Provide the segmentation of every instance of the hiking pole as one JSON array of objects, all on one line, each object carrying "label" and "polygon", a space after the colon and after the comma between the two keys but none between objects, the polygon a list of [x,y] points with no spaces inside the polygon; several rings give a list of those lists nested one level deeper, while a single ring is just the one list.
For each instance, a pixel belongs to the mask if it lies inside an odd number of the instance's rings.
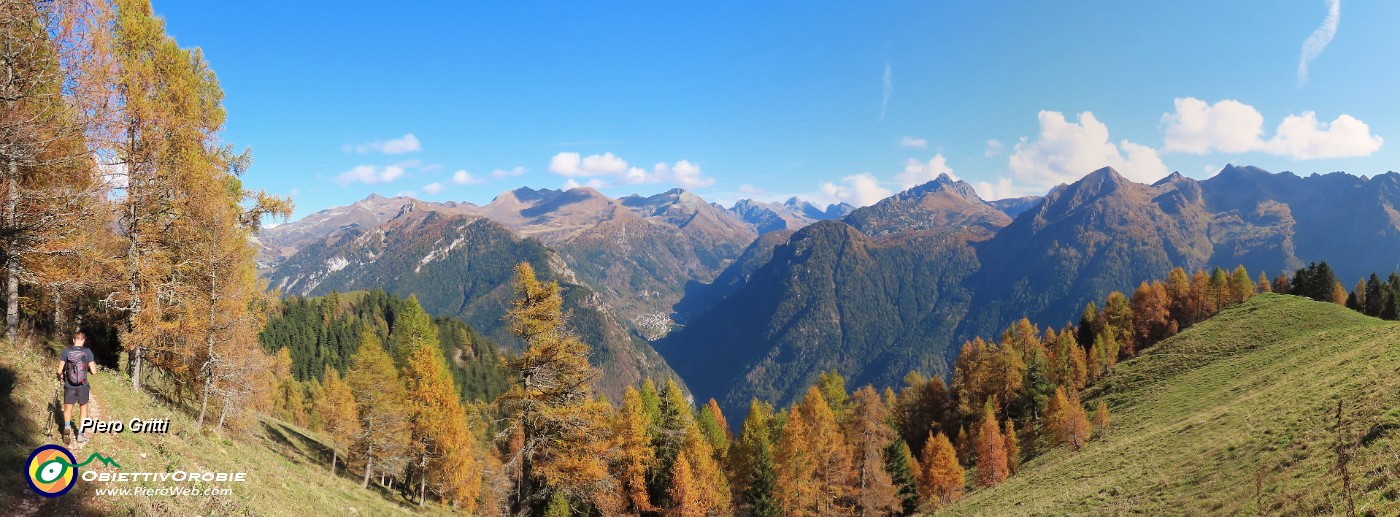
[{"label": "hiking pole", "polygon": [[46,407],[45,430],[44,435],[50,441],[54,440],[52,433],[55,421],[61,413],[61,382],[55,379],[55,392],[54,396]]}]

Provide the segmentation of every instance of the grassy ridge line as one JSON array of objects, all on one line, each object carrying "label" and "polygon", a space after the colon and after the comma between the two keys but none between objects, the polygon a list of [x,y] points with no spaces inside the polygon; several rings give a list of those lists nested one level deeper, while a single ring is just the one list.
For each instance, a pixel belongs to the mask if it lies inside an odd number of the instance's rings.
[{"label": "grassy ridge line", "polygon": [[1343,400],[1346,434],[1357,446],[1350,468],[1358,514],[1400,515],[1400,324],[1366,317],[1339,306],[1289,296],[1261,295],[1195,326],[1121,365],[1085,395],[1090,407],[1105,399],[1113,414],[1111,434],[1080,451],[1054,450],[1024,465],[1021,473],[995,489],[977,491],[939,515],[1215,515],[1250,514],[1322,514],[1345,513],[1340,477],[1333,472],[1336,404]]},{"label": "grassy ridge line", "polygon": [[[420,509],[373,485],[368,490],[360,488],[359,477],[341,467],[338,478],[328,477],[329,453],[313,433],[275,420],[265,419],[251,437],[240,438],[199,431],[192,417],[170,409],[148,394],[133,392],[124,376],[106,370],[90,378],[101,418],[126,422],[133,418],[171,418],[169,434],[122,433],[98,434],[83,448],[83,455],[95,450],[118,461],[123,467],[119,470],[93,464],[81,469],[112,472],[223,471],[248,473],[246,483],[151,482],[123,485],[81,481],[67,494],[52,501],[28,492],[22,477],[9,478],[33,448],[45,442],[41,412],[54,392],[51,359],[32,350],[1,354],[0,372],[12,372],[17,379],[12,395],[17,418],[0,427],[24,433],[2,444],[6,486],[0,490],[0,514],[39,515],[197,515],[445,515],[447,509],[432,504]],[[216,486],[232,488],[232,495],[220,497],[96,497],[93,490],[105,486],[140,486],[158,488],[174,485],[202,488]],[[0,343],[5,350],[13,350],[8,343]]]}]

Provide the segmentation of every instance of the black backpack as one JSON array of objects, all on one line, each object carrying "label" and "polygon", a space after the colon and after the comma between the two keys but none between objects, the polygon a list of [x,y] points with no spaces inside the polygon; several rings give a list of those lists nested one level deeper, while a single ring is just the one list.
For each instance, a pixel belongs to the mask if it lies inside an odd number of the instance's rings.
[{"label": "black backpack", "polygon": [[75,386],[86,384],[87,379],[86,354],[85,350],[74,350],[67,353],[65,369],[65,376],[68,384]]}]

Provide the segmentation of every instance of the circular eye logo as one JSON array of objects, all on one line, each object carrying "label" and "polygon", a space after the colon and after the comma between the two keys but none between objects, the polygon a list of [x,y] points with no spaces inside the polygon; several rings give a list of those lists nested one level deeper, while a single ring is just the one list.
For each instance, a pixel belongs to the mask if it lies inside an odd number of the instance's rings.
[{"label": "circular eye logo", "polygon": [[73,486],[77,478],[77,471],[76,460],[69,450],[56,444],[50,444],[39,447],[32,452],[26,465],[27,480],[31,489],[38,494],[51,498],[60,496],[68,492]]}]

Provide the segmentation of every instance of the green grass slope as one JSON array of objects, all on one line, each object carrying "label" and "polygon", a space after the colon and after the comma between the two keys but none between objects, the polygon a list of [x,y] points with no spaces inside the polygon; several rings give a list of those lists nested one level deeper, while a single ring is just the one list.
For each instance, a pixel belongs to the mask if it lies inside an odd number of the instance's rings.
[{"label": "green grass slope", "polygon": [[169,486],[231,487],[230,496],[97,496],[96,488],[128,486],[79,480],[68,494],[49,500],[29,492],[21,470],[30,452],[40,444],[61,442],[57,433],[45,436],[45,410],[55,391],[52,354],[23,347],[18,349],[0,339],[0,421],[0,515],[436,515],[448,511],[433,503],[421,509],[371,482],[370,489],[361,489],[359,476],[340,468],[336,478],[328,476],[329,451],[316,434],[275,420],[263,419],[250,436],[240,437],[199,430],[192,418],[172,409],[148,394],[133,391],[124,375],[105,370],[92,377],[93,401],[89,408],[90,416],[117,420],[170,418],[169,434],[140,434],[128,432],[96,435],[81,449],[70,447],[80,462],[93,452],[100,452],[121,464],[121,470],[93,465],[80,469],[115,472],[226,471],[248,473],[245,483],[145,482],[128,485],[158,488]]},{"label": "green grass slope", "polygon": [[962,502],[940,511],[941,515],[1346,515],[1346,501],[1336,458],[1338,400],[1344,404],[1341,436],[1354,445],[1349,469],[1357,515],[1400,515],[1400,331],[1400,324],[1369,318],[1333,304],[1271,294],[1257,296],[1154,347],[1136,359],[1123,363],[1085,395],[1090,410],[1104,399],[1112,413],[1111,433],[1080,451],[1054,450],[1029,462],[1003,485],[969,494]]}]

